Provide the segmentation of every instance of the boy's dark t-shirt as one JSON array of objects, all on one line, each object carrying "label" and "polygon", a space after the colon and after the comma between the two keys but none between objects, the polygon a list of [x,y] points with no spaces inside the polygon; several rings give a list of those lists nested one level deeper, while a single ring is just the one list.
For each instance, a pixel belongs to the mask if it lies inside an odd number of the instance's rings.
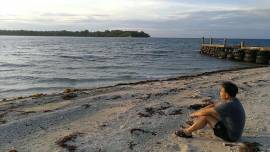
[{"label": "boy's dark t-shirt", "polygon": [[231,139],[229,140],[235,141],[239,139],[242,135],[243,130],[245,125],[245,113],[244,109],[242,105],[237,98],[234,98],[229,101],[225,103],[226,102],[223,102],[216,106],[215,109],[220,116],[220,120],[225,126],[228,132],[228,137]]}]

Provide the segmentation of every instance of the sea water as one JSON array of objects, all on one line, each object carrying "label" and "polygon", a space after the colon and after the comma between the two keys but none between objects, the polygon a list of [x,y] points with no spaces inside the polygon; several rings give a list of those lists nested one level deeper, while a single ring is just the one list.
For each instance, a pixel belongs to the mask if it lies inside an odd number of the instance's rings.
[{"label": "sea water", "polygon": [[[182,38],[104,38],[82,37],[48,37],[14,36],[0,36],[0,98],[5,98],[14,96],[29,95],[36,93],[49,93],[62,91],[65,88],[89,88],[113,85],[119,83],[124,83],[155,79],[162,79],[185,75],[190,75],[204,72],[211,71],[254,66],[253,64],[218,59],[200,54],[199,52],[201,39],[195,39]],[[270,46],[270,40],[245,40],[251,45]],[[228,40],[228,42],[234,44],[240,44],[240,39]],[[215,43],[222,43],[222,39],[218,39]]]}]

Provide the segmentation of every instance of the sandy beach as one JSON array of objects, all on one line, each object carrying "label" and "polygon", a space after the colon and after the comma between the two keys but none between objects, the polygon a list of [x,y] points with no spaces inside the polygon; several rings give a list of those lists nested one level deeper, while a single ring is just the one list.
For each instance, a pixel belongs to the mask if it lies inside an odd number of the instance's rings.
[{"label": "sandy beach", "polygon": [[[12,99],[8,99],[0,101],[0,152],[11,151],[26,152],[30,151],[37,152],[46,152],[51,151],[55,152],[70,151],[93,152],[145,151],[171,152],[186,151],[201,151],[214,152],[241,151],[243,147],[247,148],[249,144],[243,145],[242,143],[247,142],[254,145],[262,151],[270,151],[270,113],[269,109],[270,105],[270,67],[261,67],[259,68],[223,71],[206,73],[188,77],[180,77],[163,80],[146,81],[128,84],[121,84],[107,87],[90,89],[67,89],[60,93],[51,94],[47,95],[43,94],[37,94],[26,97],[19,97]],[[246,111],[247,120],[243,136],[240,142],[229,144],[214,136],[212,130],[208,128],[198,131],[194,134],[194,138],[188,139],[177,137],[173,134],[174,130],[182,126],[187,126],[186,121],[190,119],[189,114],[200,107],[211,102],[218,102],[218,93],[221,82],[227,80],[232,81],[238,85],[239,89],[238,97],[242,103]]]}]

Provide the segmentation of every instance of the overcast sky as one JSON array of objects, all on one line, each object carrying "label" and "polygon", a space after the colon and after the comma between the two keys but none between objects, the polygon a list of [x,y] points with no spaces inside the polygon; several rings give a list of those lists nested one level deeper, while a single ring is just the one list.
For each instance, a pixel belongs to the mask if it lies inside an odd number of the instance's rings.
[{"label": "overcast sky", "polygon": [[13,29],[36,30],[83,30],[87,29],[91,31],[111,29],[134,30],[142,30],[150,34],[154,37],[200,37],[204,36],[238,38],[270,38],[270,0],[2,0],[0,7],[0,29]]}]

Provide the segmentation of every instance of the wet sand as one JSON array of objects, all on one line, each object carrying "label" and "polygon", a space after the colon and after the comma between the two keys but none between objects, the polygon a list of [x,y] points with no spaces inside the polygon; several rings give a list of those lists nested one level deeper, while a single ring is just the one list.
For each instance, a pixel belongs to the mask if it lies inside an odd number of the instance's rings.
[{"label": "wet sand", "polygon": [[[20,97],[12,99],[7,99],[0,102],[0,151],[16,150],[20,152],[33,151],[45,152],[50,151],[81,151],[85,152],[126,151],[166,151],[170,152],[183,151],[218,151],[222,152],[233,150],[238,151],[244,146],[251,145],[249,147],[258,148],[263,151],[270,150],[270,120],[269,116],[270,98],[270,67],[263,67],[261,68],[221,71],[201,74],[194,76],[180,77],[164,80],[144,81],[136,83],[126,84],[121,84],[107,87],[90,89],[67,89],[62,93],[49,94],[49,95],[38,94],[27,97]],[[194,133],[194,138],[188,139],[177,137],[173,134],[174,130],[182,126],[187,126],[186,121],[189,120],[189,114],[196,109],[210,102],[217,102],[218,92],[221,82],[226,80],[233,81],[239,86],[239,92],[238,97],[242,103],[246,111],[247,118],[244,133],[242,138],[238,143],[229,144],[214,136],[212,130],[208,128],[198,131]],[[250,143],[243,146],[244,142]]]}]

